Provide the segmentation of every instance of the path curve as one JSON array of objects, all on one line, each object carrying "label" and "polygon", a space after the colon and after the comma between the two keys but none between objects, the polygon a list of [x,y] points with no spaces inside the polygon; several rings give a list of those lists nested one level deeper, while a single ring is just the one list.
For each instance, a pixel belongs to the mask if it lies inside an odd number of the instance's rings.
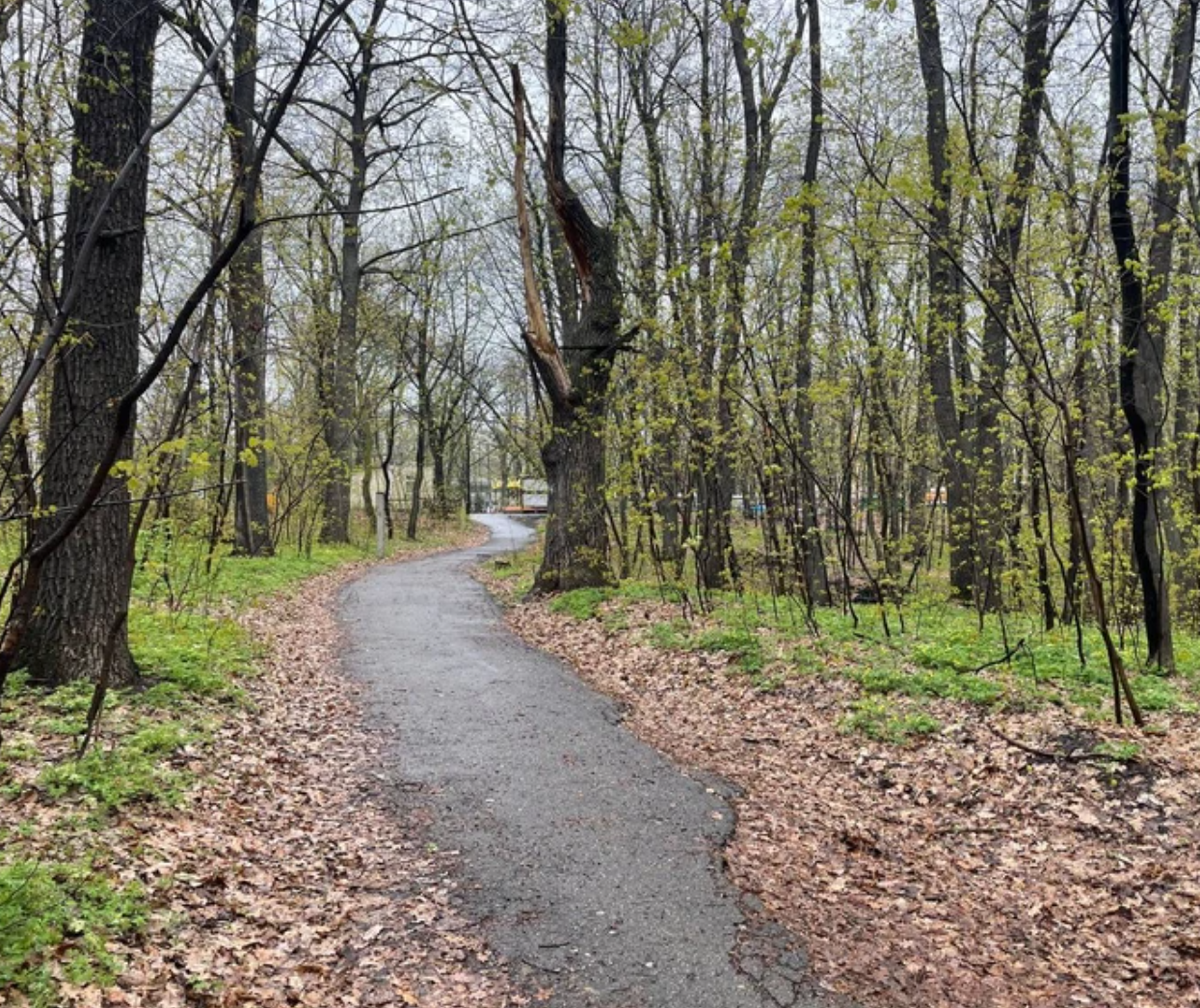
[{"label": "path curve", "polygon": [[504,627],[498,607],[470,574],[470,564],[523,546],[533,533],[513,518],[480,516],[493,535],[485,547],[374,568],[343,591],[341,611],[348,637],[346,668],[366,686],[365,701],[371,720],[392,734],[394,790],[407,807],[429,811],[431,840],[461,855],[468,912],[484,923],[486,937],[528,985],[553,992],[546,1003],[554,1008],[749,1008],[821,1005],[805,976],[803,959],[780,932],[748,920],[746,906],[720,869],[720,848],[732,830],[733,814],[716,784],[691,777],[621,727],[616,704],[584,685],[557,659],[525,646]]}]

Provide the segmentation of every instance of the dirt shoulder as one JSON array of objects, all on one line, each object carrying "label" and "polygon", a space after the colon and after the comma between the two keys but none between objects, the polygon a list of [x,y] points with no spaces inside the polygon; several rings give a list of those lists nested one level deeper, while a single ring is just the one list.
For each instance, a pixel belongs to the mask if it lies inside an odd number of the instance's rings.
[{"label": "dirt shoulder", "polygon": [[1140,757],[1128,765],[1080,757],[1103,739],[1114,745],[1134,737],[1107,726],[1078,722],[1056,707],[1023,714],[988,712],[959,701],[938,703],[939,732],[905,745],[875,742],[845,731],[844,715],[859,688],[842,678],[814,675],[792,678],[765,691],[735,671],[728,655],[675,651],[642,645],[650,627],[678,616],[678,608],[650,602],[627,608],[620,620],[580,619],[509,598],[508,621],[520,637],[569,661],[586,681],[622,703],[630,729],[684,765],[718,774],[739,788],[737,831],[726,852],[731,877],[804,941],[819,979],[866,1005],[935,1008],[1114,1005],[1130,1008],[1175,1008],[1200,1003],[1200,746],[1195,716],[1174,716],[1161,736],[1137,736]]}]

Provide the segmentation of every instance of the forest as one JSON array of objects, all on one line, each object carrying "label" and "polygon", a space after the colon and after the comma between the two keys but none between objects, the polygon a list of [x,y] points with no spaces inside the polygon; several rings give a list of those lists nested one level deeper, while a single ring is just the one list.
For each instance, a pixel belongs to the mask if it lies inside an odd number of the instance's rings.
[{"label": "forest", "polygon": [[[1082,723],[1184,733],[1200,699],[1200,167],[1191,136],[1198,0],[501,0],[0,0],[0,654],[1,732],[20,741],[48,703],[76,719],[57,742],[19,758],[84,760],[108,704],[114,717],[171,678],[153,646],[169,622],[214,641],[223,598],[243,603],[333,564],[361,558],[379,526],[393,551],[470,540],[465,514],[520,510],[549,488],[539,552],[515,562],[522,595],[584,620],[652,598],[671,607],[649,634],[664,649],[723,652],[768,693],[802,664],[795,641],[870,641],[851,660],[864,693],[840,722],[845,731],[906,746],[941,730],[931,715],[878,699],[936,697],[1007,710],[1060,707]],[[0,858],[0,928],[23,894],[34,857]],[[43,1005],[28,959],[0,957],[0,977]],[[0,782],[20,796],[18,757],[0,748]],[[1121,737],[1110,757],[1135,762],[1140,736]]]},{"label": "forest", "polygon": [[99,674],[121,683],[135,676],[121,626],[140,537],[159,530],[258,556],[280,542],[347,541],[353,510],[372,514],[381,487],[389,527],[476,504],[515,477],[547,475],[552,497],[541,591],[600,584],[644,564],[697,595],[753,581],[814,608],[866,600],[885,612],[929,582],[980,617],[1036,610],[1043,625],[1093,626],[1103,637],[1117,714],[1141,718],[1126,666],[1174,670],[1176,636],[1197,622],[1200,398],[1190,279],[1197,193],[1188,144],[1194,9],[1030,5],[853,9],[813,5],[602,4],[559,10],[386,4],[304,8],[103,6],[104,16],[22,2],[5,9],[5,453],[8,621],[0,663],[50,683]]}]

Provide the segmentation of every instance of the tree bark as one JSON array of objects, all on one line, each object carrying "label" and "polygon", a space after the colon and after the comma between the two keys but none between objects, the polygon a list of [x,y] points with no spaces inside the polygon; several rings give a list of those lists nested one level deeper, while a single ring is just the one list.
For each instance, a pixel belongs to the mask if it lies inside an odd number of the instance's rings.
[{"label": "tree bark", "polygon": [[[235,544],[237,552],[252,557],[272,554],[268,502],[268,462],[266,444],[266,293],[261,232],[253,231],[229,266],[229,312],[233,339],[235,440]],[[251,172],[257,156],[256,124],[258,0],[233,0],[237,21],[232,40],[233,79],[227,109],[234,180],[241,220],[256,221],[261,195],[258,172]]]},{"label": "tree bark", "polygon": [[354,450],[355,389],[354,366],[358,343],[358,321],[363,272],[361,258],[362,242],[361,233],[363,209],[368,185],[368,135],[377,125],[368,108],[376,66],[375,39],[385,6],[384,0],[374,0],[368,26],[357,34],[362,63],[350,86],[352,107],[347,118],[347,144],[351,163],[346,196],[336,207],[342,228],[339,285],[339,315],[333,341],[326,354],[319,383],[324,439],[331,463],[324,487],[324,510],[320,539],[325,542],[350,542],[351,479]]},{"label": "tree bark", "polygon": [[[1155,456],[1162,444],[1164,382],[1163,365],[1163,328],[1148,321],[1146,288],[1130,202],[1131,157],[1128,129],[1132,17],[1127,0],[1110,0],[1111,32],[1109,131],[1109,207],[1110,229],[1121,288],[1119,388],[1120,405],[1133,441],[1135,476],[1132,522],[1133,547],[1141,591],[1149,663],[1170,669],[1174,666],[1169,593],[1161,541],[1163,494],[1156,485]],[[1148,270],[1152,287],[1166,283],[1166,276],[1153,272],[1164,265],[1161,259]],[[1195,9],[1188,0],[1192,31],[1195,24]]]},{"label": "tree bark", "polygon": [[819,0],[808,0],[807,6],[809,31],[810,83],[809,132],[802,181],[805,215],[801,226],[800,251],[801,280],[796,369],[796,405],[799,448],[804,464],[798,473],[800,509],[799,533],[805,586],[812,605],[829,605],[830,597],[823,542],[817,516],[817,493],[813,463],[813,412],[811,399],[813,318],[815,301],[819,199],[817,186],[824,127],[824,100]]},{"label": "tree bark", "polygon": [[971,601],[977,581],[976,559],[972,548],[968,463],[972,451],[968,432],[961,423],[954,388],[954,349],[962,340],[962,310],[958,264],[958,244],[952,221],[953,189],[948,153],[949,137],[946,108],[945,73],[936,0],[913,0],[920,67],[924,84],[926,111],[926,144],[932,194],[927,210],[927,264],[929,279],[929,301],[924,348],[927,378],[933,401],[933,411],[945,474],[945,492],[950,554],[950,581],[954,595],[962,601]]},{"label": "tree bark", "polygon": [[[41,503],[44,514],[34,525],[34,545],[49,538],[91,482],[107,452],[114,428],[116,404],[138,379],[139,315],[144,253],[148,158],[143,157],[116,196],[106,221],[106,229],[89,263],[68,331],[70,339],[55,363]],[[99,676],[111,640],[111,683],[119,686],[136,680],[137,670],[129,650],[124,618],[129,604],[132,568],[128,561],[130,509],[126,482],[118,476],[109,479],[99,502],[40,569],[32,614],[17,658],[35,681],[53,684]],[[73,276],[79,247],[119,168],[150,127],[154,44],[160,20],[156,6],[143,0],[107,0],[90,4],[85,15],[76,98],[71,186],[65,231],[64,276]],[[118,453],[118,461],[132,457],[132,423]]]},{"label": "tree bark", "polygon": [[1040,147],[1040,131],[1050,57],[1048,45],[1049,0],[1028,0],[1023,38],[1022,88],[1017,120],[1016,147],[1009,176],[1010,186],[1001,203],[999,219],[993,221],[989,255],[983,269],[986,301],[983,323],[983,359],[976,424],[974,498],[974,552],[978,566],[977,605],[983,610],[994,610],[1002,604],[1000,587],[1006,560],[1003,546],[1008,518],[1006,472],[1000,426],[1008,363],[1009,331],[1015,294],[1014,278],[1025,229],[1027,209]]},{"label": "tree bark", "polygon": [[517,164],[514,172],[529,324],[525,337],[538,377],[550,398],[552,431],[541,452],[549,488],[544,556],[535,581],[535,591],[546,592],[606,584],[612,579],[605,511],[605,478],[604,425],[612,361],[622,344],[620,328],[621,291],[616,231],[596,223],[565,177],[566,125],[566,85],[568,54],[567,14],[559,0],[547,0],[546,72],[549,101],[545,172],[550,201],[575,269],[579,310],[564,320],[560,348],[551,337],[537,290],[524,189],[524,92],[515,66],[513,76],[517,121]]}]

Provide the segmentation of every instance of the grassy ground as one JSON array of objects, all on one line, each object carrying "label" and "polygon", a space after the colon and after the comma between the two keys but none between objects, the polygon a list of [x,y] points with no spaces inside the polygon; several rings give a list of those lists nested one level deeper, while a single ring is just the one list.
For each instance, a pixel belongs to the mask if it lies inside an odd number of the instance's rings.
[{"label": "grassy ground", "polygon": [[[976,612],[953,604],[931,592],[908,598],[902,608],[858,605],[853,613],[834,608],[816,609],[811,624],[800,601],[752,591],[713,593],[704,612],[697,612],[673,589],[645,579],[629,579],[610,589],[582,589],[556,596],[550,610],[582,620],[599,619],[611,630],[629,630],[640,643],[666,650],[728,654],[733,668],[767,692],[802,676],[833,676],[853,681],[860,689],[843,722],[846,730],[897,742],[939,731],[939,721],[928,708],[937,700],[955,700],[1017,712],[1056,704],[1088,720],[1112,719],[1112,681],[1099,633],[1084,627],[1082,663],[1074,626],[1044,631],[1036,614],[989,615],[981,628]],[[1180,632],[1176,634],[1177,674],[1139,668],[1133,647],[1127,654],[1137,699],[1146,714],[1200,711],[1200,638]],[[536,548],[500,561],[493,572],[521,593],[530,586],[538,557]]]},{"label": "grassy ground", "polygon": [[[320,545],[305,555],[285,547],[273,558],[237,558],[223,552],[207,561],[198,544],[162,537],[146,541],[129,622],[131,646],[144,678],[144,687],[110,696],[96,744],[81,758],[75,756],[91,697],[91,684],[81,683],[49,692],[30,687],[17,672],[0,702],[0,1002],[47,1008],[59,1004],[64,985],[107,986],[124,965],[108,948],[115,940],[131,938],[144,926],[157,895],[129,877],[119,851],[130,846],[130,814],[187,803],[190,787],[205,771],[205,750],[226,714],[247,702],[241,683],[254,674],[259,645],[235,621],[239,611],[334,566],[372,558],[373,547]],[[470,531],[466,523],[428,527],[417,542],[394,541],[392,555],[454,544]]]}]

